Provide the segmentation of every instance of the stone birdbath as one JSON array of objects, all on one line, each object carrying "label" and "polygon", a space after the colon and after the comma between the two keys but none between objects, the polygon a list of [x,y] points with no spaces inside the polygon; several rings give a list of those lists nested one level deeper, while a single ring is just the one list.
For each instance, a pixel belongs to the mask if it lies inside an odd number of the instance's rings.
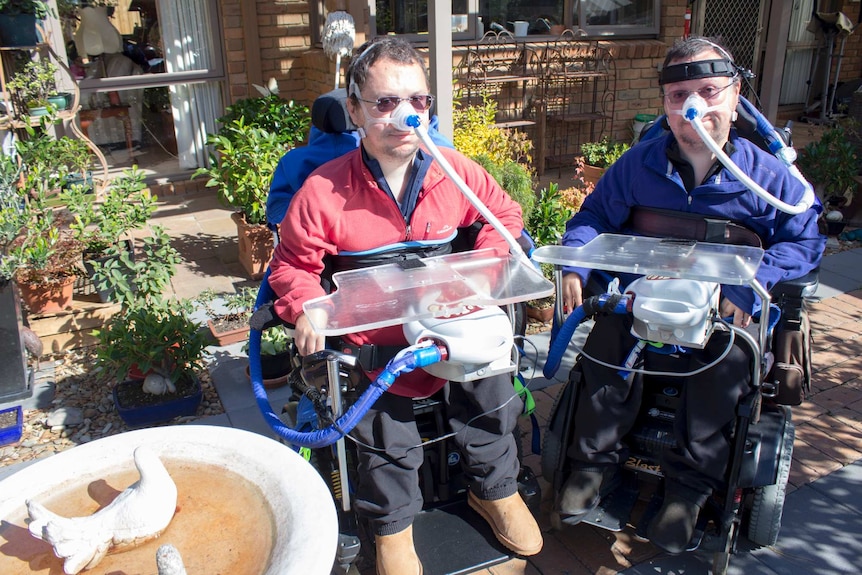
[{"label": "stone birdbath", "polygon": [[26,500],[34,500],[63,517],[89,516],[110,503],[117,495],[139,479],[132,455],[137,447],[146,445],[158,455],[177,487],[176,514],[160,537],[126,551],[106,555],[92,573],[156,573],[156,550],[167,543],[178,549],[188,573],[230,573],[234,575],[302,575],[329,574],[336,552],[338,526],[334,503],[328,488],[315,469],[290,448],[265,436],[233,428],[197,425],[181,425],[136,430],[87,443],[39,461],[0,481],[0,574],[63,573],[63,561],[55,556],[51,545],[29,534]]}]

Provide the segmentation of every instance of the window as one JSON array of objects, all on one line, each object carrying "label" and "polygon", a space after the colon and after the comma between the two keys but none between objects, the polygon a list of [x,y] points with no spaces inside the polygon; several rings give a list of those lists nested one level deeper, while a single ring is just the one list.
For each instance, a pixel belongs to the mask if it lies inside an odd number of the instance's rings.
[{"label": "window", "polygon": [[[403,35],[415,35],[417,40],[429,33],[429,23],[428,0],[368,0],[372,7],[373,22],[376,22],[376,35],[398,34]],[[475,19],[470,17],[471,12],[475,14],[475,8],[471,9],[476,0],[452,0],[452,33],[454,39],[468,39],[476,37]]]},{"label": "window", "polygon": [[82,109],[78,116],[85,134],[102,150],[110,167],[125,167],[134,163],[144,168],[171,163],[170,169],[180,173],[206,164],[205,134],[217,132],[216,118],[223,112],[222,85],[224,74],[218,27],[218,0],[131,0],[110,6],[68,1],[59,12],[70,67],[77,78],[81,94]]},{"label": "window", "polygon": [[[620,36],[624,37],[657,36],[659,30],[660,0],[452,0],[452,31],[454,40],[469,40],[481,37],[483,32],[505,29],[520,36],[525,28],[527,35],[557,36],[565,28],[582,29],[590,36]],[[418,42],[428,37],[428,0],[368,0],[373,35],[405,34]],[[325,16],[322,0],[311,3],[312,28],[319,36]]]},{"label": "window", "polygon": [[624,35],[629,36],[658,34],[659,26],[660,0],[575,0],[575,7],[573,13],[573,28],[583,28],[589,36],[608,35]]}]

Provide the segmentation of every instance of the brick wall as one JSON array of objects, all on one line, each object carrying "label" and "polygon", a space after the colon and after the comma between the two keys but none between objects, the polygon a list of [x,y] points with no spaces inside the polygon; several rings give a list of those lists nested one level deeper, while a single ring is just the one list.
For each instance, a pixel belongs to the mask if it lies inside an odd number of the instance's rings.
[{"label": "brick wall", "polygon": [[[280,95],[306,104],[310,103],[305,77],[315,68],[305,61],[304,56],[311,46],[309,0],[222,0],[220,4],[224,31],[224,49],[226,57],[230,102],[258,95],[252,84],[265,85],[271,77],[277,79]],[[249,25],[249,19],[257,25]],[[255,30],[257,35],[248,33]]]},{"label": "brick wall", "polygon": [[[251,83],[265,84],[271,77],[277,78],[281,95],[308,105],[317,95],[333,88],[335,63],[324,56],[322,49],[311,46],[310,11],[313,0],[222,0],[220,4],[222,12],[230,101],[257,95]],[[657,77],[657,69],[668,46],[683,35],[686,0],[664,0],[661,4],[661,27],[658,40],[602,41],[613,53],[617,71],[615,114],[611,137],[622,140],[630,139],[633,117],[640,113],[660,113],[662,108]],[[848,37],[841,66],[840,81],[862,78],[862,32]],[[328,0],[330,9],[348,9],[356,22],[357,45],[362,42],[368,18],[365,0]],[[844,12],[854,24],[859,19],[860,3],[844,3]],[[257,23],[257,37],[246,38],[247,32],[255,29],[248,18]]]}]

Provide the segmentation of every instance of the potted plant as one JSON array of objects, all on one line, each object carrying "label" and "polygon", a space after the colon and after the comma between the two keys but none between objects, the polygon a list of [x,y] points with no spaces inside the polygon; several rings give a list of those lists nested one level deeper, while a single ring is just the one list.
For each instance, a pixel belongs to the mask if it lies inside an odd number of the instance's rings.
[{"label": "potted plant", "polygon": [[121,305],[121,310],[102,328],[94,332],[99,342],[96,349],[97,364],[118,381],[112,392],[118,412],[127,424],[134,427],[170,420],[177,416],[194,414],[201,400],[201,389],[198,374],[203,367],[202,361],[207,339],[190,316],[192,310],[191,302],[166,298],[162,294],[174,273],[180,256],[170,245],[170,239],[161,227],[153,225],[153,235],[142,239],[141,256],[133,261],[126,253],[97,266],[105,284],[114,289],[114,297]]},{"label": "potted plant", "polygon": [[[84,266],[92,280],[96,274],[95,263],[106,263],[109,258],[118,258],[124,253],[134,260],[134,244],[130,232],[142,229],[156,208],[156,198],[150,194],[144,181],[145,173],[134,166],[113,180],[99,202],[88,186],[75,184],[70,186],[59,197],[75,218],[70,226],[84,246]],[[97,290],[102,302],[113,301],[113,290],[108,287]]]},{"label": "potted plant", "polygon": [[38,193],[34,198],[19,193],[0,204],[0,278],[14,281],[18,285],[21,296],[30,313],[37,314],[59,311],[71,305],[73,284],[80,271],[79,264],[83,247],[70,230],[57,221],[55,211],[47,206],[43,196]]},{"label": "potted plant", "polygon": [[[261,369],[264,388],[276,388],[285,385],[294,366],[293,360],[295,356],[291,348],[292,339],[283,326],[277,326],[264,330],[261,334]],[[248,353],[248,342],[242,348],[243,353]],[[246,366],[246,373],[249,374],[249,368]]]},{"label": "potted plant", "polygon": [[583,171],[583,176],[586,181],[597,182],[606,169],[612,164],[626,151],[630,148],[630,145],[624,142],[613,142],[607,137],[603,137],[601,140],[593,142],[586,142],[580,145],[581,156],[576,158],[576,164],[580,163]]},{"label": "potted plant", "polygon": [[21,69],[16,72],[6,85],[14,94],[19,115],[25,115],[25,107],[27,116],[41,116],[65,107],[66,98],[59,96],[56,88],[55,77],[58,67],[46,58],[26,62]]},{"label": "potted plant", "polygon": [[[202,391],[198,374],[203,368],[203,355],[207,342],[198,325],[189,317],[190,303],[171,299],[160,299],[137,303],[114,317],[98,333],[97,362],[119,381],[112,389],[114,402],[120,416],[127,425],[135,427],[168,421],[178,416],[195,414],[202,398]],[[144,375],[142,380],[127,377],[134,367]]]},{"label": "potted plant", "polygon": [[[565,229],[566,223],[572,216],[574,212],[567,204],[556,182],[551,182],[548,187],[541,190],[538,200],[526,224],[528,232],[533,239],[537,247],[558,244]],[[553,317],[553,308],[555,299],[553,295],[537,300],[527,301],[527,316],[546,323]],[[542,271],[546,278],[554,282],[553,265],[541,264]]]},{"label": "potted plant", "polygon": [[92,180],[88,176],[93,156],[92,151],[83,140],[63,136],[56,139],[52,133],[50,123],[43,120],[39,126],[25,126],[28,138],[16,141],[16,150],[22,166],[23,178],[20,184],[24,192],[33,195],[40,194],[46,197],[59,193],[73,182]]},{"label": "potted plant", "polygon": [[2,45],[10,47],[23,46],[34,46],[42,40],[37,29],[37,21],[45,20],[51,12],[47,2],[43,0],[0,0],[0,41]]},{"label": "potted plant", "polygon": [[823,216],[825,231],[830,235],[836,235],[842,231],[846,224],[843,209],[851,209],[848,205],[853,198],[857,184],[856,177],[859,173],[859,163],[856,153],[856,149],[848,132],[852,129],[840,123],[823,132],[820,140],[808,144],[801,150],[797,163],[800,170],[811,183],[817,194],[826,206]]},{"label": "potted plant", "polygon": [[239,260],[252,279],[261,279],[271,257],[273,246],[271,233],[266,226],[266,204],[271,177],[281,157],[294,145],[304,139],[308,124],[308,108],[283,100],[273,95],[242,100],[228,108],[228,114],[218,120],[223,124],[218,134],[208,136],[207,143],[213,150],[209,157],[208,166],[198,169],[193,176],[209,176],[206,187],[217,187],[221,202],[238,210],[232,217],[237,225],[239,240]]},{"label": "potted plant", "polygon": [[[194,300],[201,305],[208,317],[207,324],[214,339],[218,346],[224,346],[248,339],[250,316],[256,300],[257,290],[251,287],[243,287],[238,292],[227,294],[217,294],[211,289],[205,290]],[[222,309],[215,309],[216,300],[220,300]]]}]

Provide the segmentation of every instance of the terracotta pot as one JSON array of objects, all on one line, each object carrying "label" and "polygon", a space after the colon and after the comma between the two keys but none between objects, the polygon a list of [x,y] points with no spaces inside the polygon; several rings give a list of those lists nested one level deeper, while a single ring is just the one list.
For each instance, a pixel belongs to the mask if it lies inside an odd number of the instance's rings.
[{"label": "terracotta pot", "polygon": [[231,217],[237,226],[239,250],[239,260],[245,270],[254,281],[262,278],[273,254],[273,239],[271,231],[264,225],[249,225],[241,213],[232,213]]},{"label": "terracotta pot", "polygon": [[599,178],[602,176],[606,169],[595,166],[589,165],[584,165],[582,177],[584,181],[588,183],[591,182],[594,184],[598,182]]},{"label": "terracotta pot", "polygon": [[545,323],[549,322],[553,318],[554,310],[553,305],[542,307],[536,307],[532,305],[526,305],[526,312],[528,317]]},{"label": "terracotta pot", "polygon": [[66,277],[66,282],[61,284],[39,285],[20,283],[18,285],[21,297],[30,313],[36,315],[57,312],[71,307],[75,280],[75,276]]},{"label": "terracotta pot", "polygon": [[206,322],[207,323],[211,333],[219,346],[223,347],[231,344],[247,340],[249,336],[249,328],[248,326],[226,331],[217,331],[217,328],[211,319]]}]

